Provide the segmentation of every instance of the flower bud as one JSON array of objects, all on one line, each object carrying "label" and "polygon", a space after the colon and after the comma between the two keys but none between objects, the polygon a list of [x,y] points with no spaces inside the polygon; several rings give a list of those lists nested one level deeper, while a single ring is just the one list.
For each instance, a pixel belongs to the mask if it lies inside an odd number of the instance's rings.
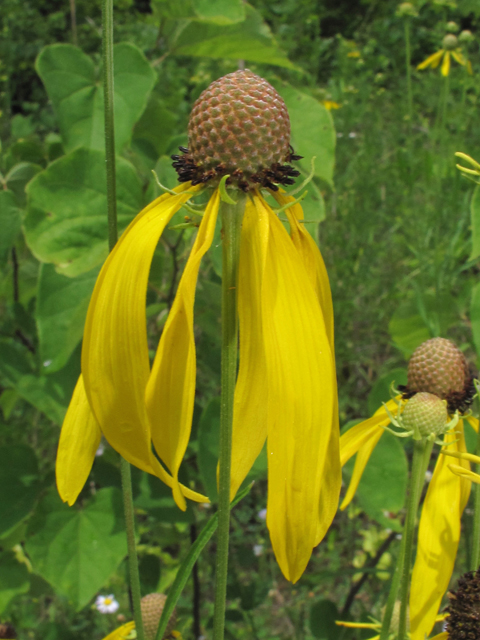
[{"label": "flower bud", "polygon": [[396,11],[396,15],[400,17],[418,17],[418,12],[411,2],[403,2],[398,6]]},{"label": "flower bud", "polygon": [[443,39],[442,44],[442,48],[448,51],[450,51],[455,50],[458,46],[458,38],[454,35],[450,33],[446,35]]},{"label": "flower bud", "polygon": [[467,44],[473,42],[474,38],[474,36],[470,30],[464,30],[459,34],[458,38],[459,42],[463,44]]},{"label": "flower bud", "polygon": [[457,23],[453,21],[449,21],[446,26],[446,31],[450,33],[457,33],[459,30],[460,29]]},{"label": "flower bud", "polygon": [[402,416],[403,424],[406,430],[419,433],[422,438],[426,438],[432,435],[436,436],[441,435],[445,431],[448,421],[448,415],[446,402],[435,395],[425,392],[421,392],[414,395],[406,404]]}]

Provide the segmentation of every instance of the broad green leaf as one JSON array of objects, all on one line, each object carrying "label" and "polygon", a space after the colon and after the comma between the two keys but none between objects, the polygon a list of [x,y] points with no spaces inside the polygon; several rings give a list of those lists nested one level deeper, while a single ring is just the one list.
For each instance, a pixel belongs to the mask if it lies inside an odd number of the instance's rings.
[{"label": "broad green leaf", "polygon": [[4,387],[13,388],[21,397],[47,416],[50,420],[59,425],[63,422],[64,415],[72,394],[75,383],[80,371],[80,354],[78,349],[74,353],[65,367],[52,375],[36,375],[25,348],[12,340],[1,340],[0,345],[0,379]]},{"label": "broad green leaf", "polygon": [[242,0],[154,0],[153,4],[155,9],[159,12],[161,16],[176,19],[195,19],[215,24],[224,25],[235,23],[245,19],[245,10]]},{"label": "broad green leaf", "polygon": [[[83,274],[102,263],[108,254],[107,200],[104,152],[88,149],[79,149],[57,160],[28,184],[28,209],[24,224],[27,243],[34,254],[40,261],[54,263],[59,273],[73,277]],[[117,212],[120,233],[142,208],[142,194],[140,182],[132,165],[121,157],[116,159],[117,197]]]},{"label": "broad green leaf", "polygon": [[389,332],[397,347],[407,356],[411,355],[416,348],[423,342],[432,337],[445,335],[450,327],[458,321],[458,316],[455,299],[448,293],[434,295],[417,291],[417,296],[415,300],[405,300],[394,313],[389,323]]},{"label": "broad green leaf", "polygon": [[40,356],[46,373],[57,371],[63,367],[82,338],[84,324],[89,302],[98,273],[98,269],[94,269],[73,279],[57,273],[53,265],[43,264],[40,268],[39,274],[36,317],[40,346]]},{"label": "broad green leaf", "polygon": [[478,357],[480,358],[480,282],[472,288],[470,310],[470,315],[473,338]]},{"label": "broad green leaf", "polygon": [[51,491],[40,504],[35,515],[30,524],[26,545],[26,549],[32,561],[35,571],[48,581],[59,593],[67,596],[77,610],[83,608],[95,594],[108,580],[127,553],[126,538],[124,529],[121,491],[111,488],[106,488],[98,491],[84,507],[71,508],[62,503],[56,492]]},{"label": "broad green leaf", "polygon": [[[174,129],[178,119],[177,115],[164,107],[159,99],[154,95],[150,100],[142,116],[134,128],[132,142],[132,148],[146,157],[149,164],[149,169],[153,168],[159,157],[166,153],[171,134]],[[176,182],[176,177],[173,182],[167,183],[172,187]],[[169,158],[170,167],[172,160]]]},{"label": "broad green leaf", "polygon": [[16,203],[15,195],[11,191],[5,190],[0,190],[0,227],[1,231],[0,236],[0,266],[3,266],[6,262],[17,235],[21,227],[21,216],[20,211]]},{"label": "broad green leaf", "polygon": [[29,590],[30,582],[30,575],[25,565],[17,561],[14,553],[9,551],[0,554],[0,613],[1,615],[12,599],[16,596],[25,593]]},{"label": "broad green leaf", "polygon": [[470,258],[470,260],[476,259],[480,254],[480,188],[478,185],[474,190],[471,202],[471,217],[472,239],[472,248]]},{"label": "broad green leaf", "polygon": [[40,488],[38,480],[38,468],[37,461],[34,451],[26,445],[11,445],[0,448],[0,535],[5,534],[16,526],[30,514],[35,504]]},{"label": "broad green leaf", "polygon": [[339,636],[341,632],[341,628],[336,625],[335,621],[339,619],[339,613],[336,604],[329,600],[324,599],[314,602],[311,606],[309,619],[310,629],[314,637],[324,640],[336,640]]},{"label": "broad green leaf", "polygon": [[[103,88],[91,59],[78,48],[68,44],[54,44],[44,48],[37,58],[36,69],[45,86],[57,114],[59,126],[65,148],[67,152],[79,147],[86,147],[99,150],[104,149],[104,119]],[[130,139],[134,124],[139,119],[147,104],[148,98],[156,80],[156,74],[140,50],[131,43],[119,43],[114,48],[114,86],[115,136],[116,150],[119,154]]]},{"label": "broad green leaf", "polygon": [[408,465],[404,449],[398,438],[387,432],[381,438],[373,452],[362,476],[356,495],[359,504],[364,511],[372,518],[384,525],[393,528],[393,521],[386,518],[385,512],[397,513],[404,505],[408,476]]},{"label": "broad green leaf", "polygon": [[198,22],[191,22],[181,33],[175,44],[173,52],[178,55],[189,55],[193,56],[226,59],[243,59],[248,61],[264,63],[292,69],[297,69],[279,48],[269,28],[254,8],[247,4],[245,6],[246,16],[245,20],[232,25],[225,26]]},{"label": "broad green leaf", "polygon": [[390,389],[393,382],[396,389],[399,385],[407,385],[407,370],[404,368],[396,368],[377,379],[368,397],[368,407],[369,415],[373,415],[382,405],[391,399]]},{"label": "broad green leaf", "polygon": [[318,100],[288,84],[275,84],[275,87],[284,100],[289,111],[291,126],[291,143],[296,153],[304,157],[300,164],[306,174],[310,173],[312,159],[315,155],[315,175],[323,180],[331,186],[333,185],[333,172],[334,168],[336,136],[332,117],[329,111]]},{"label": "broad green leaf", "polygon": [[226,25],[239,22],[245,20],[245,4],[240,0],[195,0],[194,4],[194,8],[198,18],[204,21],[220,25]]},{"label": "broad green leaf", "polygon": [[42,170],[42,166],[26,162],[20,162],[12,167],[6,176],[5,179],[8,189],[14,193],[19,204],[23,206],[25,204],[26,200],[25,188],[28,182],[37,174]]},{"label": "broad green leaf", "polygon": [[[168,596],[164,606],[157,630],[156,640],[162,639],[173,611],[184,588],[187,582],[193,567],[205,546],[208,542],[217,528],[218,524],[218,513],[215,513],[206,524],[191,547],[187,555],[183,561],[172,585],[169,590]],[[237,504],[250,492],[251,485],[240,492],[233,501],[231,505],[232,509]]]}]

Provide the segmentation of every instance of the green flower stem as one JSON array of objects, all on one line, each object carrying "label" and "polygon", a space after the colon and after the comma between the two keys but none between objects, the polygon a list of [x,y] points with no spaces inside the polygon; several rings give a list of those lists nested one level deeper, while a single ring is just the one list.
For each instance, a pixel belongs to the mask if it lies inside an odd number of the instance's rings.
[{"label": "green flower stem", "polygon": [[107,183],[107,197],[108,229],[109,249],[112,250],[118,238],[117,227],[116,196],[115,155],[114,112],[114,87],[113,64],[113,0],[103,0],[102,7],[102,18],[103,22],[102,43],[104,94],[105,134],[106,167]]},{"label": "green flower stem", "polygon": [[410,125],[412,124],[413,108],[412,82],[411,77],[411,57],[410,34],[410,23],[411,21],[409,17],[405,17],[404,22],[405,48],[406,75],[407,85],[407,113]]},{"label": "green flower stem", "polygon": [[407,510],[401,544],[396,566],[391,585],[388,599],[383,618],[380,640],[387,640],[390,634],[391,621],[399,590],[401,603],[399,632],[398,640],[403,640],[407,629],[408,592],[413,545],[413,538],[416,516],[426,470],[427,470],[433,443],[424,440],[414,441],[414,453],[408,493]]},{"label": "green flower stem", "polygon": [[124,506],[124,512],[127,538],[128,558],[130,582],[130,587],[132,599],[137,640],[145,640],[140,601],[141,597],[140,582],[135,537],[135,526],[130,464],[121,456],[120,466],[121,466],[122,489]]},{"label": "green flower stem", "polygon": [[[107,187],[108,240],[110,252],[118,240],[117,225],[116,199],[115,150],[114,121],[113,53],[113,0],[103,0],[102,7],[103,31],[102,36],[104,87],[106,171]],[[129,563],[130,583],[137,636],[137,640],[144,640],[144,634],[140,603],[140,584],[135,539],[135,527],[130,465],[125,459],[121,458],[121,468],[122,488]]]},{"label": "green flower stem", "polygon": [[[474,499],[474,512],[473,523],[472,544],[471,561],[470,565],[471,570],[478,570],[480,563],[480,485],[474,484],[474,490],[475,494]],[[480,430],[479,428],[476,447],[476,455],[480,457]],[[477,464],[475,470],[477,474],[480,474],[480,464]]]},{"label": "green flower stem", "polygon": [[238,335],[237,288],[241,228],[246,199],[245,194],[237,193],[237,204],[232,204],[222,201],[220,207],[223,230],[222,295],[222,345],[221,368],[221,395],[219,475],[218,536],[216,562],[215,599],[213,634],[214,640],[223,640],[224,636],[229,538],[230,510],[230,486],[233,404],[237,365]]},{"label": "green flower stem", "polygon": [[408,600],[411,567],[413,552],[413,542],[417,512],[425,476],[434,442],[422,439],[414,442],[414,451],[406,516],[403,535],[405,539],[405,550],[400,588],[400,600],[401,604],[399,625],[398,640],[406,640],[408,631],[407,626]]}]

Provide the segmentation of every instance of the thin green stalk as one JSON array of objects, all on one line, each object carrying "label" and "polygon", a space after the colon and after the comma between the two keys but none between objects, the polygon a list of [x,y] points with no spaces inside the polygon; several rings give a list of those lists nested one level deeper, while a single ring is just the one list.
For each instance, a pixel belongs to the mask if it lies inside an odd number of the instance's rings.
[{"label": "thin green stalk", "polygon": [[141,597],[140,582],[135,537],[135,526],[130,464],[122,457],[121,460],[121,472],[125,522],[127,538],[128,558],[130,582],[130,587],[132,599],[137,640],[144,640],[144,632],[140,601]]},{"label": "thin green stalk", "polygon": [[[399,588],[401,587],[400,598],[402,605],[400,616],[402,621],[402,612],[403,610],[405,629],[406,629],[409,578],[412,553],[413,536],[416,516],[425,474],[427,469],[433,444],[422,441],[414,441],[414,453],[408,491],[407,510],[400,550],[394,574],[392,578],[389,595],[383,617],[380,640],[387,640],[390,634],[390,627],[395,605],[398,599]],[[403,637],[399,635],[398,640]]]},{"label": "thin green stalk", "polygon": [[413,96],[412,91],[411,68],[411,57],[410,34],[410,18],[406,17],[404,20],[405,46],[406,77],[407,83],[407,113],[409,121],[410,126],[411,126],[413,114]]},{"label": "thin green stalk", "polygon": [[245,194],[236,194],[238,198],[237,204],[229,204],[222,201],[220,207],[223,229],[222,298],[222,337],[221,376],[221,397],[219,475],[218,536],[216,563],[215,598],[213,633],[214,640],[223,640],[224,636],[229,540],[230,508],[230,488],[231,450],[234,394],[237,364],[238,336],[237,303],[237,285],[241,227],[246,198]]},{"label": "thin green stalk", "polygon": [[118,238],[117,229],[116,194],[115,163],[114,105],[113,47],[113,0],[103,0],[102,8],[103,30],[102,36],[104,88],[105,139],[107,191],[108,230],[109,248],[111,251]]},{"label": "thin green stalk", "polygon": [[[480,485],[474,484],[474,490],[475,494],[474,499],[473,531],[472,534],[472,543],[471,562],[470,566],[471,570],[478,570],[480,563]],[[480,429],[477,438],[476,455],[480,457]],[[475,470],[477,474],[480,474],[480,464],[477,464]]]},{"label": "thin green stalk", "polygon": [[[114,97],[113,74],[113,0],[103,0],[102,8],[103,30],[102,38],[104,85],[106,173],[107,189],[108,237],[110,252],[118,240],[117,225],[116,201],[115,148],[114,125]],[[127,461],[121,458],[121,466],[122,488],[129,563],[130,583],[137,636],[137,640],[144,640],[144,634],[140,603],[140,584],[135,539],[135,527],[130,465]]]},{"label": "thin green stalk", "polygon": [[400,606],[400,614],[398,640],[404,640],[407,636],[407,630],[408,596],[409,592],[411,567],[413,552],[413,540],[414,536],[417,512],[426,471],[433,445],[433,443],[422,439],[414,442],[414,451],[406,516],[403,535],[405,539],[405,550],[402,575],[399,593],[401,605]]}]

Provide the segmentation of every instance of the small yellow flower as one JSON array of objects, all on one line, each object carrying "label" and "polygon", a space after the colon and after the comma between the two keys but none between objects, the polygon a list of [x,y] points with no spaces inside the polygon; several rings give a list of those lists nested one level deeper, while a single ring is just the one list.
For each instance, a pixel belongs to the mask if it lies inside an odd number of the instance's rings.
[{"label": "small yellow flower", "polygon": [[[447,589],[452,574],[460,537],[460,521],[470,493],[470,482],[451,473],[444,456],[439,456],[430,482],[423,506],[419,525],[417,554],[413,570],[409,604],[412,640],[423,640],[433,627],[442,598]],[[356,459],[349,487],[340,508],[345,509],[351,501],[358,487],[363,472],[372,452],[391,420],[389,414],[395,417],[403,410],[403,403],[398,404],[399,397],[386,403],[369,419],[353,427],[340,437],[340,451],[342,467],[356,453]],[[461,417],[455,429],[445,434],[444,441],[448,452],[466,453],[463,424],[464,420]],[[478,432],[478,420],[467,416],[467,421]],[[462,459],[461,464],[465,471],[470,470],[468,461]]]},{"label": "small yellow flower", "polygon": [[[267,440],[268,462],[267,524],[275,554],[284,576],[295,583],[304,571],[314,547],[320,543],[336,512],[341,481],[337,398],[333,343],[333,309],[327,273],[319,249],[302,224],[303,212],[298,202],[286,209],[290,236],[257,187],[246,184],[248,192],[241,233],[238,296],[240,358],[234,401],[231,478],[232,500]],[[183,204],[205,187],[187,182],[154,201],[136,217],[118,241],[101,270],[89,305],[82,349],[82,371],[63,425],[57,457],[57,486],[62,499],[73,505],[87,478],[102,434],[128,462],[158,477],[172,489],[174,499],[181,510],[186,508],[185,498],[203,502],[208,499],[179,483],[178,472],[189,440],[195,396],[196,366],[193,313],[196,283],[201,260],[212,244],[220,202],[220,187],[211,190],[210,197],[163,331],[152,367],[149,362],[145,316],[145,299],[150,266],[158,240],[169,221]],[[263,80],[247,71],[231,74],[221,81],[234,83],[236,105],[244,83],[253,83],[255,93]],[[272,183],[266,182],[281,207],[296,202],[292,196],[282,195]],[[181,179],[193,171],[189,155],[189,161],[177,162]],[[152,444],[164,465],[153,454]]]},{"label": "small yellow flower", "polygon": [[448,34],[444,37],[442,49],[433,54],[428,57],[421,63],[417,67],[418,70],[422,70],[428,67],[435,69],[441,64],[441,74],[445,77],[449,75],[452,57],[457,63],[463,66],[467,65],[467,61],[463,55],[461,48],[458,47],[458,40],[456,36],[452,34]]},{"label": "small yellow flower", "polygon": [[327,110],[337,109],[341,108],[341,105],[338,103],[334,101],[330,100],[322,100],[322,104],[326,107]]}]

